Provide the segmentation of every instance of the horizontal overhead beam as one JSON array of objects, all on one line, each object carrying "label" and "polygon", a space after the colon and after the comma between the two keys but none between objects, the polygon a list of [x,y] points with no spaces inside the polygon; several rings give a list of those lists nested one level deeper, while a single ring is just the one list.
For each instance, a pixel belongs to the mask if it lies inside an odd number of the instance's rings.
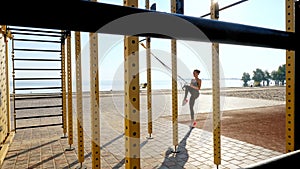
[{"label": "horizontal overhead beam", "polygon": [[[0,19],[0,25],[19,26],[40,28],[64,30],[87,32],[93,32],[124,35],[132,35],[131,28],[138,31],[143,30],[145,31],[134,35],[149,36],[159,38],[172,38],[180,40],[205,41],[228,44],[284,49],[295,50],[296,46],[296,41],[295,33],[276,30],[252,26],[213,20],[176,14],[167,13],[135,8],[96,2],[82,1],[33,1],[29,0],[24,3],[13,1],[6,1],[6,6],[11,8],[2,8]],[[186,30],[179,25],[173,27],[172,31],[174,36],[169,36],[156,31],[165,28],[166,23],[155,23],[156,19],[146,20],[148,19],[130,22],[114,23],[120,29],[101,29],[116,20],[131,14],[143,14],[151,11],[157,19],[165,17],[171,17],[176,16],[182,20],[186,21],[201,30],[207,38],[200,36],[194,36],[187,28]]]}]

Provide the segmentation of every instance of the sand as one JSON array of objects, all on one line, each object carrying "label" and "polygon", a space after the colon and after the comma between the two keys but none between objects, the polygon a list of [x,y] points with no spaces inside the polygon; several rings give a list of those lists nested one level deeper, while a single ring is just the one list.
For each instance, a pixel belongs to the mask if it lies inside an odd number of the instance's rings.
[{"label": "sand", "polygon": [[[284,153],[286,152],[285,133],[285,108],[286,110],[285,104],[281,104],[283,105],[266,106],[251,108],[232,110],[222,111],[221,120],[221,127],[220,131],[221,135],[243,141],[266,148],[280,152]],[[271,87],[249,88],[229,88],[222,90],[221,95],[225,96],[246,98],[257,99],[258,103],[261,100],[268,100],[285,101],[285,85],[280,87]],[[208,131],[212,131],[211,124],[209,123],[211,120],[211,113],[199,113],[195,115],[197,123],[195,127],[203,129]],[[190,115],[180,115],[178,119],[180,123],[188,125],[190,124]],[[205,91],[201,94],[211,94],[211,91]],[[170,119],[172,117],[165,117]]]}]

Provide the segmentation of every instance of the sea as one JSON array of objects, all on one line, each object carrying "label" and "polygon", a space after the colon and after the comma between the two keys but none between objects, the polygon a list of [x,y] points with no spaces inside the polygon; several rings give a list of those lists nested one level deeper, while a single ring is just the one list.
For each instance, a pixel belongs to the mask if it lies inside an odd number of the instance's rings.
[{"label": "sea", "polygon": [[[46,81],[24,81],[16,83],[15,84],[15,89],[22,88],[37,88],[46,87],[44,88],[51,87],[60,87],[61,85],[61,81],[53,81],[50,80]],[[124,82],[122,81],[104,80],[100,80],[99,86],[99,90],[102,91],[120,91],[124,90]],[[237,78],[230,78],[226,79],[220,80],[220,86],[221,88],[226,87],[243,87],[243,81]],[[159,90],[170,89],[168,90],[172,89],[172,82],[169,80],[161,80],[157,81],[152,81],[151,84],[151,88],[154,90],[158,89]],[[17,94],[26,93],[57,93],[61,92],[61,89],[29,89],[27,90],[15,90],[16,95]],[[212,80],[210,79],[202,79],[202,84],[201,89],[208,89],[212,88]],[[88,82],[83,82],[82,85],[82,91],[85,92],[89,92],[90,90],[90,83]],[[183,87],[186,83],[186,81],[183,82],[179,81],[177,83],[177,88],[179,89]],[[146,87],[146,82],[140,82],[140,88],[142,89]],[[76,83],[73,82],[72,87],[72,91],[76,93]],[[10,81],[10,92],[13,93],[13,83],[14,82]],[[254,83],[251,81],[247,83],[250,85]],[[271,86],[275,83],[271,81]]]}]

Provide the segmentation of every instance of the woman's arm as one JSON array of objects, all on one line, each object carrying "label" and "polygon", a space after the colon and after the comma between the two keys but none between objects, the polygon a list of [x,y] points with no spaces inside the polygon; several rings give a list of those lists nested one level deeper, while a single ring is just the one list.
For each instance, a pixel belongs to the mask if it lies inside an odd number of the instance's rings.
[{"label": "woman's arm", "polygon": [[198,82],[198,90],[200,90],[201,89],[202,81],[201,79],[198,79],[197,84]]}]

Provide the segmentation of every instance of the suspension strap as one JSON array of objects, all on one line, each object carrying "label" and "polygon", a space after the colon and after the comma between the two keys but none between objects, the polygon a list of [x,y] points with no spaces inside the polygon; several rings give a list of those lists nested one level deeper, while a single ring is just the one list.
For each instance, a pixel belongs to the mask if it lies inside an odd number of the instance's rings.
[{"label": "suspension strap", "polygon": [[[171,72],[172,72],[172,69],[162,61],[156,56],[151,52],[150,53],[153,57],[154,55],[154,58],[158,60],[165,68]],[[177,77],[181,80],[183,80],[180,82],[180,83],[183,90],[184,90],[184,85],[185,84],[189,83],[183,78],[179,75],[177,73]],[[141,46],[145,48],[147,51],[148,48],[141,42],[142,40],[139,42]],[[182,81],[185,83],[183,85]]]}]

